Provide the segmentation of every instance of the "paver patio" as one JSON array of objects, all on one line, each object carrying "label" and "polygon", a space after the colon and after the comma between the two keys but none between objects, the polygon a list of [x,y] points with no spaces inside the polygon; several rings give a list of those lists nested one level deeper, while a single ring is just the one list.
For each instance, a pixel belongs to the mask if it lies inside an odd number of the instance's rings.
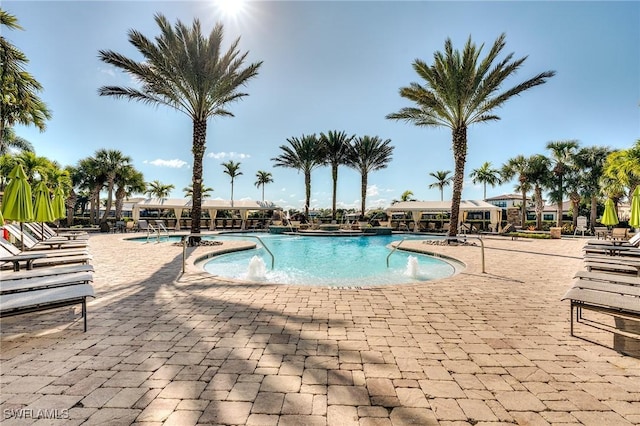
[{"label": "paver patio", "polygon": [[581,335],[600,339],[608,348],[569,336],[569,303],[560,301],[581,263],[583,239],[539,240],[485,238],[486,273],[481,272],[479,246],[440,247],[413,241],[412,248],[429,250],[456,257],[466,263],[468,268],[454,277],[427,283],[363,288],[331,288],[239,283],[212,277],[189,265],[192,258],[229,245],[188,249],[188,272],[181,277],[182,249],[168,243],[148,244],[121,240],[128,235],[91,235],[89,247],[94,257],[96,299],[88,304],[88,331],[83,333],[77,307],[2,319],[0,401],[2,424],[156,424],[179,425],[214,424],[281,425],[445,425],[550,424],[623,425],[640,424],[640,359],[614,352],[611,335],[581,328]]}]

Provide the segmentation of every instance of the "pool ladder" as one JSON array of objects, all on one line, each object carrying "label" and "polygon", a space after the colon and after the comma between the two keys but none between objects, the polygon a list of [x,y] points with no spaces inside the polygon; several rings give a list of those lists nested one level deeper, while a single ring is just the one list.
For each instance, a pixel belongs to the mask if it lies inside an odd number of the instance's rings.
[{"label": "pool ladder", "polygon": [[163,226],[162,225],[163,230],[159,227],[157,227],[157,228],[150,224],[148,224],[147,233],[147,237],[146,242],[149,242],[149,240],[154,233],[156,238],[156,243],[160,243],[161,233],[165,233],[167,238],[169,237],[169,233],[167,228]]},{"label": "pool ladder", "polygon": [[[253,238],[257,239],[265,250],[270,255],[271,259],[271,270],[275,269],[274,268],[275,262],[275,257],[271,251],[263,241],[260,237],[247,235],[237,236],[230,234],[225,235],[225,237]],[[186,265],[186,252],[187,242],[189,235],[183,235],[182,238],[183,253],[182,260],[182,273],[185,273]]]},{"label": "pool ladder", "polygon": [[[472,238],[480,240],[481,253],[481,257],[482,273],[486,273],[485,266],[485,256],[484,243],[481,237],[466,235],[466,234],[462,237],[466,241],[467,238]],[[406,239],[407,238],[403,238],[397,245],[396,244],[386,258],[386,263],[388,269],[390,265],[389,260],[390,256],[397,250]],[[445,237],[444,240],[456,240],[460,239],[460,237]]]}]

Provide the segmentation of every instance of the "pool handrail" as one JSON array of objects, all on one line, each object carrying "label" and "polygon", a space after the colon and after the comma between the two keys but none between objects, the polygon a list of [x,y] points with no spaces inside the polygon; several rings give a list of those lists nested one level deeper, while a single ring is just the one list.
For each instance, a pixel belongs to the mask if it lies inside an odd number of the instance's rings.
[{"label": "pool handrail", "polygon": [[[269,254],[271,257],[271,270],[273,270],[275,265],[275,258],[273,254],[270,249],[266,246],[261,238],[257,236],[247,235],[238,236],[230,234],[225,234],[225,237],[230,237],[228,236],[235,237],[244,238],[248,237],[257,239],[263,247]],[[195,234],[188,234],[182,236],[183,253],[182,266],[182,271],[184,274],[186,267],[186,251],[187,241],[189,236],[193,236]]]},{"label": "pool handrail", "polygon": [[[481,237],[477,236],[464,235],[463,237],[459,236],[453,237],[445,237],[442,239],[447,240],[457,240],[464,237],[465,242],[467,238],[472,238],[480,240],[481,252],[481,257],[482,273],[486,273],[485,266],[485,256],[484,243]],[[403,238],[398,244],[396,244],[386,258],[387,268],[389,268],[389,260],[390,256],[394,253],[407,238]]]}]

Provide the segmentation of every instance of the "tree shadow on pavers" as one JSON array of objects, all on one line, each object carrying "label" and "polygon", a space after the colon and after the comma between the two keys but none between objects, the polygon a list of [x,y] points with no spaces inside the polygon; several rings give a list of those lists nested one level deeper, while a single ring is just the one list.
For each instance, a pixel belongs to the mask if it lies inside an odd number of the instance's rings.
[{"label": "tree shadow on pavers", "polygon": [[501,251],[514,252],[523,253],[529,255],[547,256],[564,258],[578,260],[583,258],[580,256],[575,256],[569,255],[559,254],[555,252],[539,252],[526,250],[522,250],[509,248],[489,247],[485,247],[486,252],[492,250]]}]

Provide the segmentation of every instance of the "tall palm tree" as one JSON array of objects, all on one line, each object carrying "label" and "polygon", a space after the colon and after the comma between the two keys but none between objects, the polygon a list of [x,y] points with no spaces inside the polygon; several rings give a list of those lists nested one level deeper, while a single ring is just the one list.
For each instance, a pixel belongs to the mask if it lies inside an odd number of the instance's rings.
[{"label": "tall palm tree", "polygon": [[420,126],[447,127],[451,129],[454,161],[454,175],[451,211],[451,224],[449,236],[456,236],[467,149],[467,129],[470,125],[500,119],[493,111],[500,107],[509,99],[531,88],[545,83],[547,79],[555,75],[555,71],[546,71],[509,89],[502,91],[500,86],[520,68],[527,58],[512,60],[513,54],[509,54],[503,59],[494,64],[505,45],[505,35],[501,34],[496,40],[485,58],[479,59],[483,46],[477,47],[469,38],[462,52],[454,50],[450,39],[446,39],[444,52],[435,52],[432,66],[419,59],[414,61],[413,68],[424,81],[424,85],[412,82],[410,86],[399,89],[401,96],[415,103],[416,107],[405,107],[398,112],[387,115],[387,119],[402,120]]},{"label": "tall palm tree", "polygon": [[223,172],[229,176],[231,180],[231,208],[234,204],[234,182],[235,178],[243,174],[243,173],[239,171],[241,163],[239,162],[235,162],[232,160],[230,160],[221,164],[224,168]]},{"label": "tall palm tree", "polygon": [[441,201],[443,201],[443,190],[445,186],[449,186],[453,180],[453,176],[448,175],[452,172],[448,170],[442,171],[431,172],[428,174],[437,180],[428,186],[430,189],[438,187],[440,192],[441,197]]},{"label": "tall palm tree", "polygon": [[0,139],[0,155],[8,154],[11,148],[16,149],[20,151],[27,151],[34,152],[33,146],[30,142],[23,138],[19,136],[17,136],[14,129],[10,127],[5,127],[2,132]]},{"label": "tall palm tree", "polygon": [[256,174],[256,179],[255,186],[259,188],[260,187],[262,187],[262,200],[264,203],[265,195],[264,188],[266,184],[272,183],[273,182],[273,178],[271,173],[266,171],[259,170]]},{"label": "tall palm tree", "polygon": [[518,183],[516,186],[516,190],[521,192],[522,197],[521,200],[521,224],[523,227],[527,219],[527,193],[531,190],[532,186],[528,173],[528,160],[523,155],[519,155],[508,160],[502,167],[501,171],[500,171],[503,181],[507,181],[512,179],[517,176]]},{"label": "tall palm tree", "polygon": [[473,169],[470,175],[474,184],[479,183],[483,183],[483,200],[486,200],[486,191],[487,183],[493,187],[502,183],[500,171],[492,168],[490,162],[484,162],[481,167],[477,169]]},{"label": "tall palm tree", "polygon": [[146,190],[143,192],[152,198],[167,198],[171,192],[176,187],[172,184],[163,184],[158,180],[154,180],[154,181],[146,183]]},{"label": "tall palm tree", "polygon": [[[212,195],[210,193],[214,191],[214,189],[210,187],[205,187],[202,183],[201,193],[202,198],[208,198]],[[182,189],[184,193],[186,198],[188,198],[192,199],[193,195],[193,189],[192,185],[190,185]]]},{"label": "tall palm tree", "polygon": [[[106,223],[109,214],[113,203],[113,198],[116,178],[119,173],[131,166],[132,159],[118,150],[104,149],[100,149],[94,155],[99,167],[106,177],[107,195],[105,210],[100,220],[101,223]],[[127,169],[125,173],[129,172]]]},{"label": "tall palm tree", "polygon": [[547,143],[546,148],[550,150],[552,155],[552,160],[554,164],[553,172],[555,176],[555,188],[554,190],[557,203],[557,227],[562,227],[563,209],[564,176],[569,170],[574,157],[579,145],[576,140],[567,140],[565,141],[554,141]]},{"label": "tall palm tree", "polygon": [[590,201],[590,226],[593,231],[597,218],[597,211],[598,201],[600,194],[600,180],[604,173],[604,166],[607,158],[612,151],[609,147],[595,146],[590,147],[584,147],[579,149],[574,159],[576,167],[580,170],[580,180],[582,192]]},{"label": "tall palm tree", "polygon": [[549,188],[552,184],[552,180],[551,163],[547,157],[538,154],[532,156],[527,159],[527,168],[525,173],[529,182],[534,188],[534,192],[536,219],[536,230],[542,230],[542,215],[544,207],[544,201],[542,193],[543,189]]},{"label": "tall palm tree", "polygon": [[326,164],[331,165],[332,181],[332,219],[336,220],[337,187],[338,175],[338,169],[340,165],[345,165],[349,147],[349,145],[356,135],[349,136],[343,131],[339,132],[334,130],[327,133],[320,133],[320,142],[322,143],[324,151]]},{"label": "tall palm tree", "polygon": [[[51,118],[51,114],[46,105],[36,94],[43,89],[41,85],[32,75],[25,71],[25,66],[28,62],[26,55],[7,40],[4,36],[0,35],[0,94],[0,134],[4,140],[5,128],[13,127],[15,124],[34,125],[42,131],[46,128],[45,121]],[[3,29],[12,30],[22,30],[16,17],[1,9],[0,10],[0,34],[3,34]]]},{"label": "tall palm tree", "polygon": [[[162,33],[153,40],[134,30],[129,31],[129,41],[144,58],[139,62],[112,51],[102,50],[98,54],[101,60],[122,70],[134,77],[141,84],[141,88],[108,86],[99,89],[100,95],[139,101],[150,104],[169,106],[189,116],[193,123],[192,150],[193,155],[191,233],[199,234],[202,211],[202,193],[203,157],[206,145],[207,119],[217,116],[234,116],[227,108],[229,104],[249,95],[238,90],[257,75],[262,62],[256,62],[244,67],[248,52],[242,53],[238,50],[239,38],[232,42],[228,50],[223,53],[223,25],[218,22],[208,36],[202,34],[199,19],[194,19],[192,26],[188,27],[178,20],[173,28],[163,15],[157,14],[154,18]],[[190,242],[197,243],[200,239],[194,236]]]},{"label": "tall palm tree", "polygon": [[361,174],[361,217],[364,217],[366,208],[366,195],[368,184],[368,174],[374,171],[386,168],[392,159],[393,152],[394,148],[391,144],[391,139],[384,140],[376,136],[362,136],[354,139],[350,146],[349,153],[347,157],[347,165],[356,170]]},{"label": "tall palm tree", "polygon": [[304,214],[307,221],[309,216],[309,208],[311,196],[311,173],[313,169],[323,164],[324,159],[322,146],[315,134],[311,135],[303,135],[299,138],[293,137],[286,139],[290,146],[282,145],[279,147],[282,152],[280,155],[271,159],[274,163],[274,167],[282,167],[296,169],[303,172],[305,183],[305,199]]}]

